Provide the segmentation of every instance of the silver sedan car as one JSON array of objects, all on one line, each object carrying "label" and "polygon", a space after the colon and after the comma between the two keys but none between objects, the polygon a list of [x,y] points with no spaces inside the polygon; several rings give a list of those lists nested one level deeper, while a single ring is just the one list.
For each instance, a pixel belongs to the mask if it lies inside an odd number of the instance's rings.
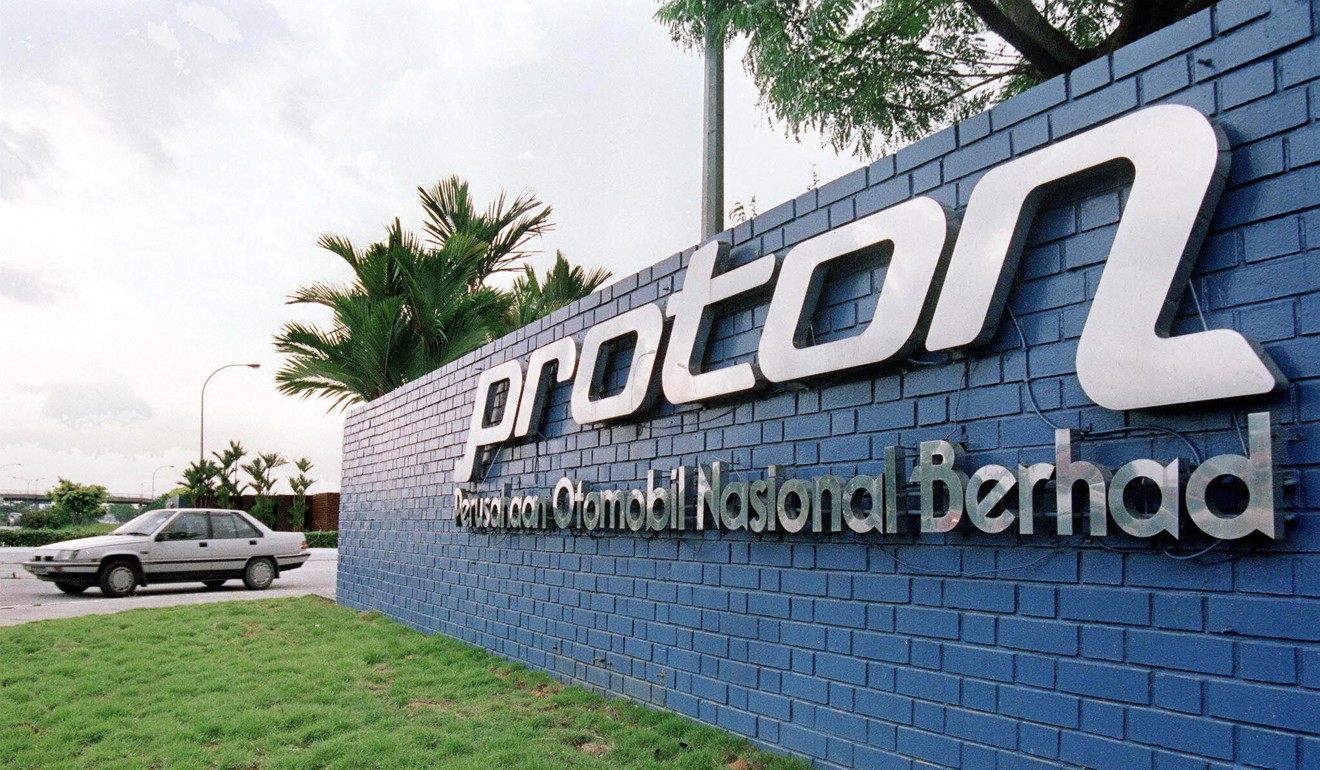
[{"label": "silver sedan car", "polygon": [[201,509],[159,509],[142,514],[103,536],[64,541],[39,548],[23,568],[38,578],[53,583],[63,592],[76,595],[95,585],[108,597],[130,596],[140,586],[160,583],[201,582],[209,588],[218,588],[230,579],[241,579],[249,590],[267,589],[282,572],[300,567],[310,556],[302,533],[275,532],[242,511]]}]

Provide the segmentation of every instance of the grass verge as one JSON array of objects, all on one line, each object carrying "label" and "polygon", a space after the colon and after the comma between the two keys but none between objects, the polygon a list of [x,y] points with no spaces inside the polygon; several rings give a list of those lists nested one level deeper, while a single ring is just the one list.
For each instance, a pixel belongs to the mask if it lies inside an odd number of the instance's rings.
[{"label": "grass verge", "polygon": [[597,696],[439,635],[425,636],[374,613],[358,613],[313,596],[295,599],[215,603],[41,622],[0,629],[0,768],[450,768],[482,770],[497,768],[728,768],[732,770],[783,770],[807,767],[797,761],[757,751],[741,739],[667,713]]}]

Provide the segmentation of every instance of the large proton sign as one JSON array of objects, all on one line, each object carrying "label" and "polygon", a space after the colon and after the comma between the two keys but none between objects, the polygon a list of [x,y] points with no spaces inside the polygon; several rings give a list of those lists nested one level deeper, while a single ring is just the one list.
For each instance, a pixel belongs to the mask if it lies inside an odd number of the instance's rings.
[{"label": "large proton sign", "polygon": [[[652,406],[660,393],[673,405],[737,397],[768,383],[791,382],[896,362],[915,350],[946,351],[975,347],[991,338],[1000,323],[1031,221],[1051,185],[1090,170],[1126,163],[1133,171],[1132,187],[1077,347],[1076,372],[1082,389],[1097,405],[1114,410],[1142,409],[1265,394],[1285,383],[1276,366],[1257,345],[1232,329],[1216,329],[1170,337],[1170,326],[1227,175],[1229,154],[1223,136],[1203,114],[1188,106],[1150,107],[991,169],[975,185],[959,228],[949,210],[929,197],[915,197],[773,254],[730,268],[727,243],[710,242],[692,254],[681,290],[662,307],[652,302],[596,324],[578,342],[569,336],[481,373],[464,453],[453,470],[456,483],[471,483],[484,450],[533,433],[544,414],[543,372],[553,363],[558,382],[572,381],[571,416],[582,425],[632,418]],[[1055,481],[1054,531],[1065,535],[1084,525],[1090,535],[1106,535],[1110,522],[1131,536],[1178,535],[1179,509],[1184,505],[1197,529],[1220,539],[1283,534],[1275,513],[1269,415],[1252,414],[1247,454],[1215,456],[1188,474],[1178,461],[1133,460],[1115,472],[1073,457],[1070,431],[1056,431],[1054,460],[1009,468],[990,464],[966,475],[959,444],[946,440],[923,442],[909,479],[901,448],[889,448],[882,475],[793,479],[771,465],[762,480],[728,482],[719,464],[653,471],[645,489],[593,491],[565,476],[548,496],[455,490],[459,525],[522,529],[649,531],[718,528],[756,532],[949,532],[966,519],[981,531],[1032,534],[1039,486]],[[859,335],[818,344],[803,344],[803,328],[815,307],[829,262],[883,247],[891,254],[874,313]],[[755,362],[701,370],[715,304],[773,286]],[[635,338],[626,384],[618,393],[602,395],[606,345],[625,338]],[[1216,503],[1215,482],[1236,477],[1238,498],[1247,501],[1228,513]],[[1158,507],[1135,511],[1127,492],[1134,483],[1158,490]],[[910,482],[920,490],[920,504],[907,511],[904,491]],[[504,390],[504,408],[492,418],[489,400],[497,388]]]}]

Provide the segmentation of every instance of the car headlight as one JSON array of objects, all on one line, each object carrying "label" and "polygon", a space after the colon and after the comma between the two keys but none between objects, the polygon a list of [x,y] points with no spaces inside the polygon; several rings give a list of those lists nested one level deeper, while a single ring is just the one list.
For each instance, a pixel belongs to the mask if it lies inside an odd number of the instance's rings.
[{"label": "car headlight", "polygon": [[77,558],[78,552],[77,550],[60,550],[56,552],[55,558],[60,561],[67,560],[72,560]]}]

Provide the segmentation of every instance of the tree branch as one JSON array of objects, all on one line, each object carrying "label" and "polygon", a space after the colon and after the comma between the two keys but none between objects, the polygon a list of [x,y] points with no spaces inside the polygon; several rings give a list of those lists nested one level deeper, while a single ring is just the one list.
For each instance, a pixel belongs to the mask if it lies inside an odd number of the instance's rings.
[{"label": "tree branch", "polygon": [[1092,58],[1047,21],[1029,0],[965,0],[966,4],[983,20],[990,29],[1015,48],[1047,78],[1068,72]]}]

